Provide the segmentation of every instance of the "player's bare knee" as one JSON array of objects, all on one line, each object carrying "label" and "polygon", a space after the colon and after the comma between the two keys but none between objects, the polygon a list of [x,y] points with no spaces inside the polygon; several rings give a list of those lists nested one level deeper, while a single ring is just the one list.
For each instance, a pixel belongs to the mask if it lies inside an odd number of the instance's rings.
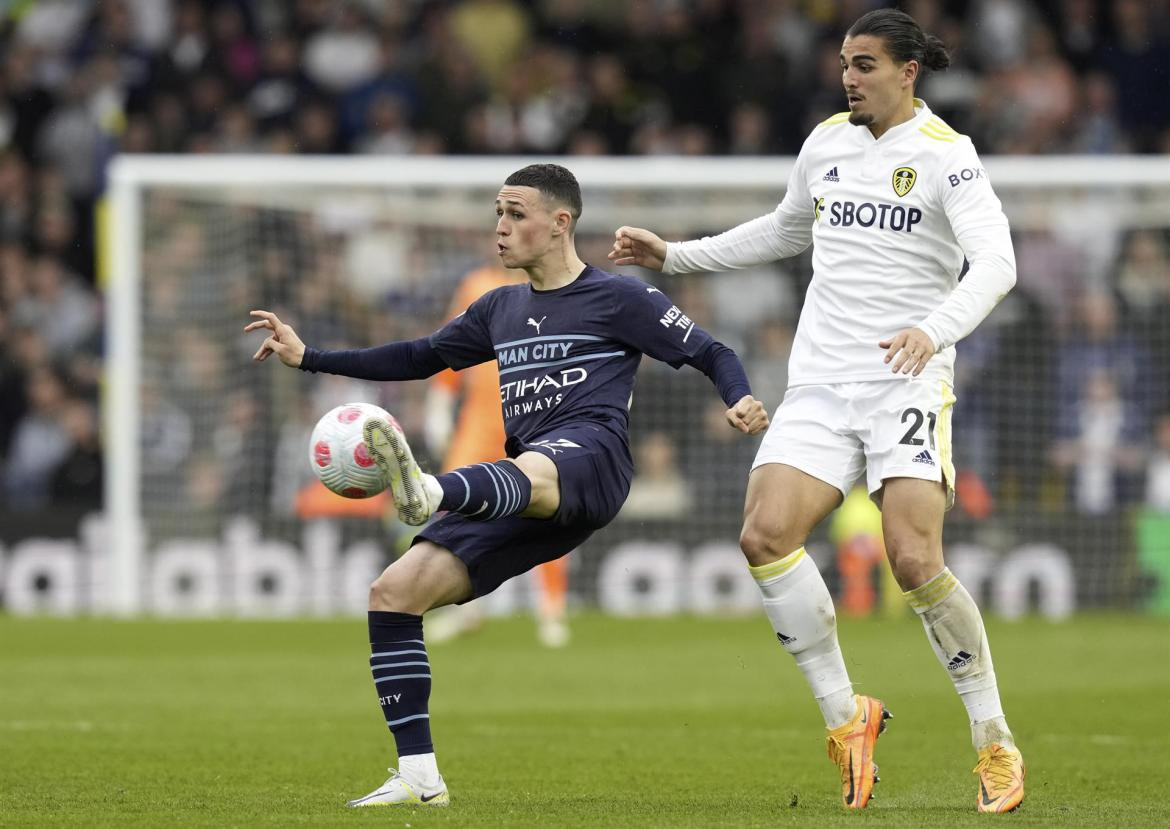
[{"label": "player's bare knee", "polygon": [[903,543],[890,545],[888,550],[894,575],[902,590],[907,591],[917,588],[939,574],[943,568],[941,553],[932,549],[929,544]]},{"label": "player's bare knee", "polygon": [[369,598],[369,609],[376,611],[415,613],[423,612],[412,608],[416,605],[411,599],[409,586],[390,567],[381,574],[371,583]]},{"label": "player's bare knee", "polygon": [[760,566],[780,560],[802,546],[805,537],[791,532],[777,531],[749,520],[745,522],[740,537],[740,547],[748,563],[752,566]]}]

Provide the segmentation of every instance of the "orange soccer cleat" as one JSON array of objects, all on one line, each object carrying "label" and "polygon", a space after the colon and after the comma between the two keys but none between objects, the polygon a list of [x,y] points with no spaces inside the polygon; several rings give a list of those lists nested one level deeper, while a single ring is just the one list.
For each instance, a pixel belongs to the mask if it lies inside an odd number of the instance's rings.
[{"label": "orange soccer cleat", "polygon": [[995,743],[979,752],[979,760],[973,772],[979,776],[980,785],[977,801],[978,811],[986,813],[1004,813],[1012,811],[1020,805],[1024,798],[1025,767],[1021,752],[1015,747]]},{"label": "orange soccer cleat", "polygon": [[887,720],[892,716],[880,700],[857,694],[858,711],[853,720],[829,732],[827,739],[828,756],[841,770],[842,794],[844,806],[851,809],[862,809],[868,804],[875,784],[879,781],[877,765],[873,762],[874,750],[878,736],[885,730]]}]

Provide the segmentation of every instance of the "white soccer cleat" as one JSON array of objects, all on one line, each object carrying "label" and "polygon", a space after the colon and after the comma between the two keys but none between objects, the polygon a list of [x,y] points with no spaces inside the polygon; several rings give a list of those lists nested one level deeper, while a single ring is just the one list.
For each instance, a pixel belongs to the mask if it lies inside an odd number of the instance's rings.
[{"label": "white soccer cleat", "polygon": [[404,523],[414,526],[424,525],[435,512],[442,497],[442,492],[433,476],[424,474],[414,459],[402,429],[394,418],[369,417],[363,424],[363,441],[367,451],[387,477],[399,518]]},{"label": "white soccer cleat", "polygon": [[448,790],[440,775],[437,786],[428,788],[409,782],[396,769],[390,768],[391,775],[380,787],[363,797],[346,802],[349,808],[376,806],[412,805],[417,806],[440,807],[449,805],[450,800]]},{"label": "white soccer cleat", "polygon": [[486,616],[477,603],[460,605],[450,605],[428,612],[424,618],[425,639],[428,646],[442,644],[473,633],[484,627],[487,622]]},{"label": "white soccer cleat", "polygon": [[571,638],[569,626],[565,620],[557,618],[541,619],[538,624],[538,641],[545,647],[555,649],[566,647],[569,643]]}]

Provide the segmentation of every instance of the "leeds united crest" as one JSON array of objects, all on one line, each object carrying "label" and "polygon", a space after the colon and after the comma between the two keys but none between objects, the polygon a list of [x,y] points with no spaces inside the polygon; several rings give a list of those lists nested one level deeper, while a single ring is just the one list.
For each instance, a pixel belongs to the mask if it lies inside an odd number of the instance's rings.
[{"label": "leeds united crest", "polygon": [[903,197],[908,194],[915,184],[916,178],[916,172],[913,168],[907,167],[900,167],[895,170],[892,177],[892,185],[895,192],[899,197]]}]

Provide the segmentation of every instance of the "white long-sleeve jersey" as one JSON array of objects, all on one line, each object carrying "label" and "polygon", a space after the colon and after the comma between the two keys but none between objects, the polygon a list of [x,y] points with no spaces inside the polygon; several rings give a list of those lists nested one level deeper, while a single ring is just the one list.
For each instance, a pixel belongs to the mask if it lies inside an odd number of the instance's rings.
[{"label": "white long-sleeve jersey", "polygon": [[[925,371],[953,383],[954,344],[973,330],[1015,284],[1015,261],[1007,219],[970,140],[933,115],[924,102],[915,98],[916,116],[874,139],[867,127],[850,125],[847,112],[832,116],[814,129],[800,151],[784,198],[773,212],[713,237],[668,245],[663,271],[671,273],[745,268],[797,254],[813,242],[813,276],[799,320],[789,364],[790,385],[895,379],[878,343],[909,327],[920,327],[933,341],[938,351]],[[965,256],[970,268],[960,283],[959,279]]]}]

